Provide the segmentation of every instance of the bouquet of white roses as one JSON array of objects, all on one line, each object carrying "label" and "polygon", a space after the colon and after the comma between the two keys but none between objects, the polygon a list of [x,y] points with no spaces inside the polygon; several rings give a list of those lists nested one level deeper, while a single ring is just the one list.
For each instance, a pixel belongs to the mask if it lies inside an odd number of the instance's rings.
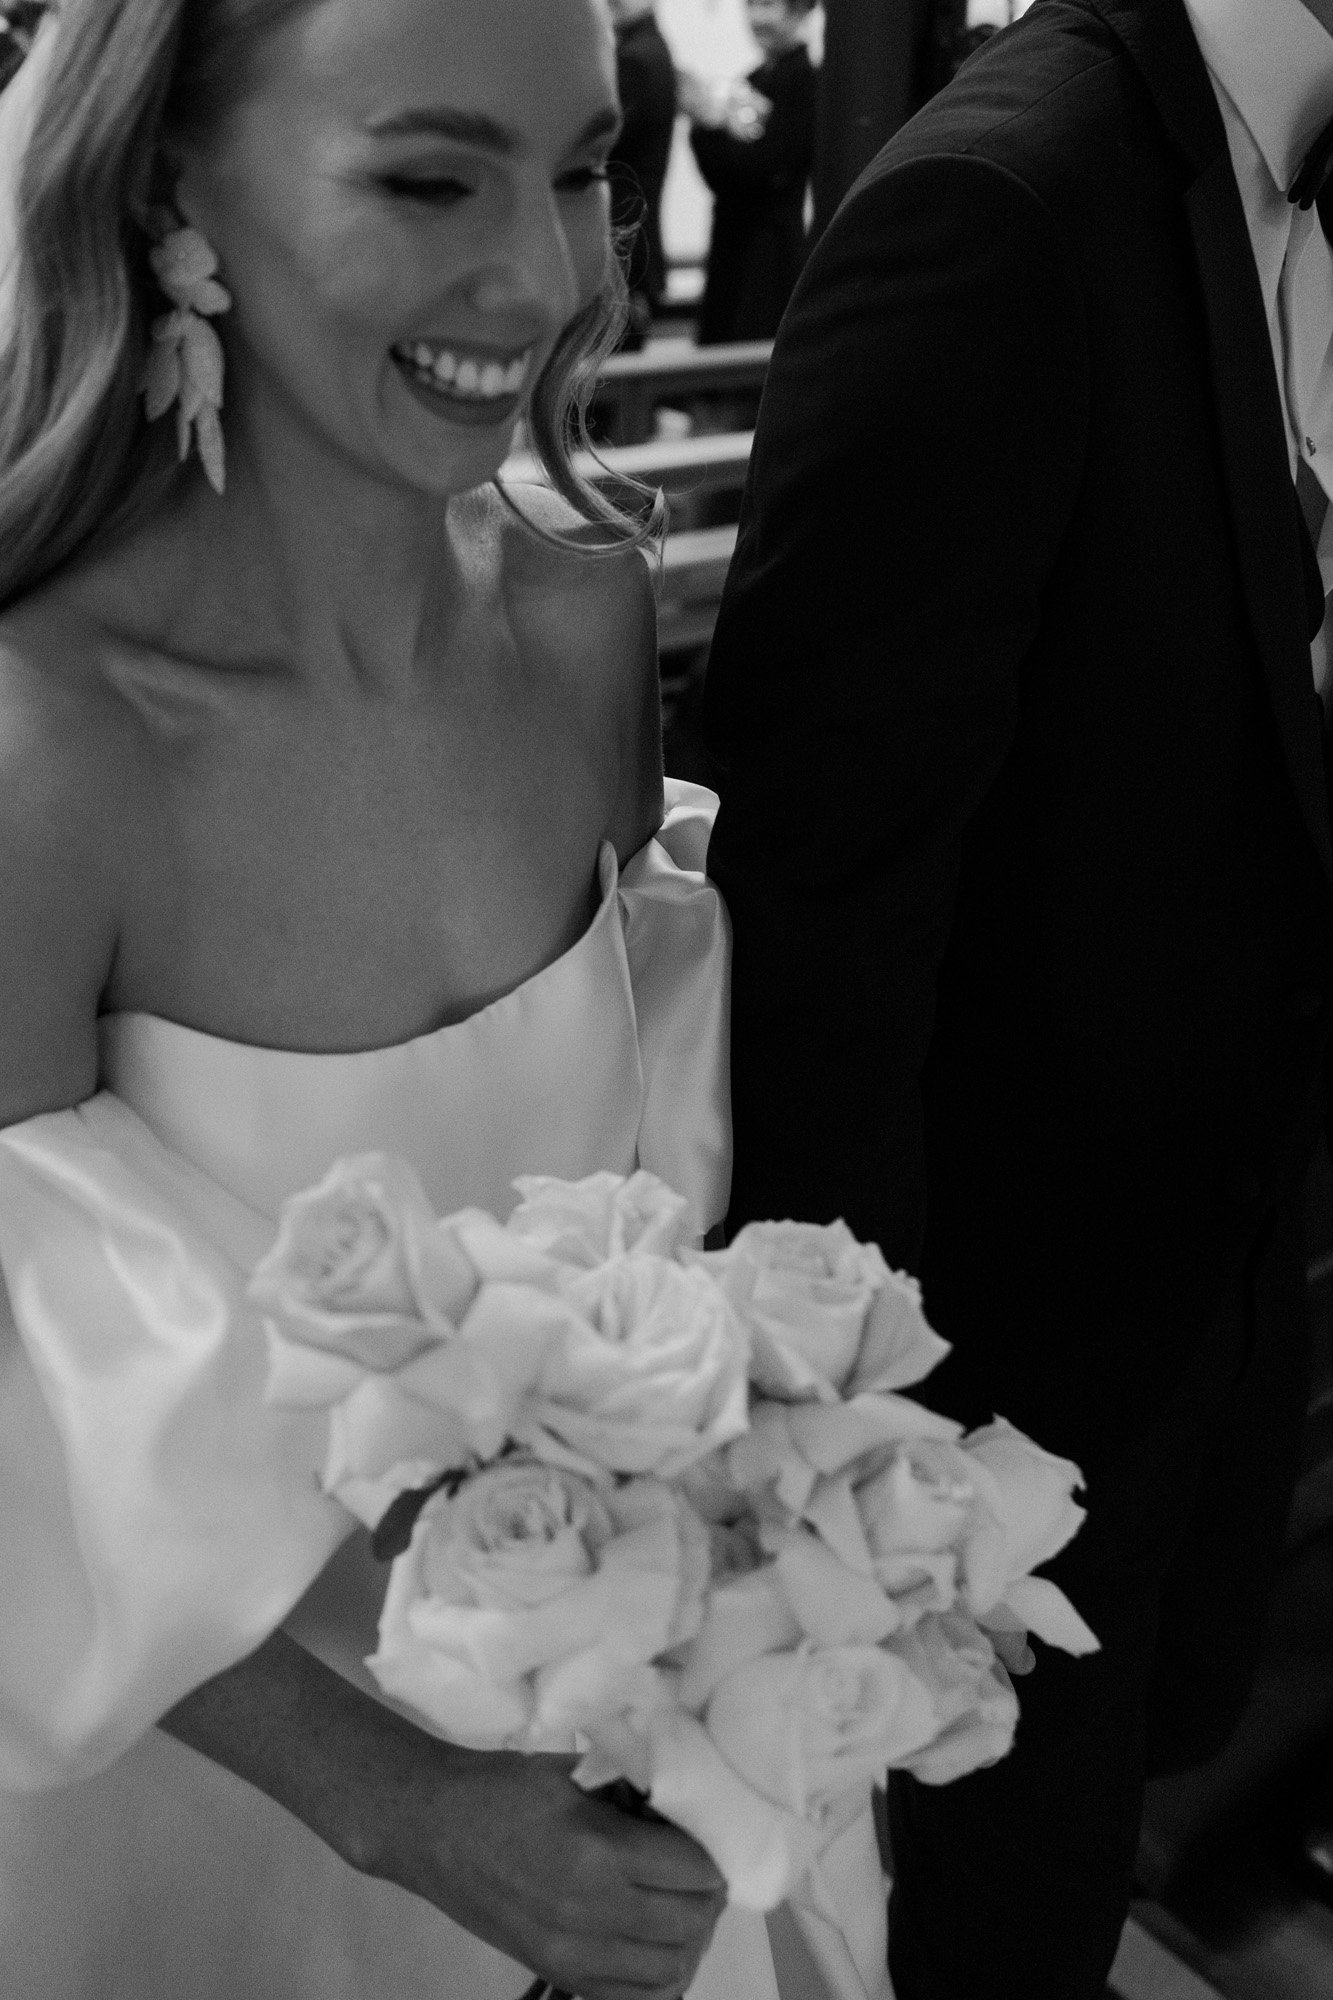
[{"label": "bouquet of white roses", "polygon": [[892,1766],[941,1784],[1001,1757],[1011,1745],[1019,1708],[1009,1674],[1032,1665],[1028,1633],[1075,1654],[1096,1649],[1095,1638],[1057,1587],[1032,1574],[1078,1531],[1080,1472],[1000,1420],[971,1433],[905,1395],[949,1350],[924,1319],[919,1288],[841,1225],[752,1224],[717,1253],[692,1247],[685,1201],[648,1173],[518,1181],[519,1205],[504,1224],[476,1209],[437,1219],[410,1168],[376,1154],[340,1162],[321,1185],[286,1204],[277,1240],[251,1281],[268,1326],[271,1400],[330,1410],[325,1486],[370,1527],[392,1566],[371,1670],[385,1690],[449,1739],[475,1747],[578,1751],[583,1785],[624,1783],[706,1847],[739,1907],[765,1911],[816,1883],[815,1862]]}]

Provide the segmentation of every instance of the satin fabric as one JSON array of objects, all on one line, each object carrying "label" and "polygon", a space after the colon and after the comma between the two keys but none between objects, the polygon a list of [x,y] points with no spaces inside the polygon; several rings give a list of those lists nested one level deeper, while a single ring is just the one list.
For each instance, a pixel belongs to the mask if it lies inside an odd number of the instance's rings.
[{"label": "satin fabric", "polygon": [[[353,1519],[318,1489],[327,1422],[266,1405],[263,1334],[244,1292],[285,1196],[321,1177],[338,1154],[385,1147],[410,1158],[441,1213],[475,1201],[507,1214],[516,1174],[651,1169],[689,1196],[700,1233],[724,1214],[728,1194],[727,918],[702,870],[715,801],[699,788],[671,784],[664,828],[619,874],[613,849],[601,850],[599,908],[579,943],[534,978],[463,1022],[398,1046],[349,1055],[309,1055],[238,1045],[141,1013],[102,1023],[103,1088],[89,1103],[0,1132],[0,1252],[11,1308],[0,1331],[0,1839],[0,1963],[6,2000],[516,2000],[531,1974],[412,1896],[358,1875],[268,1798],[151,1727],[190,1688],[244,1656],[279,1624],[374,1696],[365,1667],[387,1578]],[[690,2000],[778,2000],[773,1960],[762,1919],[727,1911]],[[863,1827],[833,1871],[872,1983],[883,1962],[879,1873]],[[785,2000],[808,2000],[828,1984],[814,1969],[827,1960],[834,1990],[856,1995],[837,1934],[807,1916],[808,1950],[790,1924],[778,1931]]]}]

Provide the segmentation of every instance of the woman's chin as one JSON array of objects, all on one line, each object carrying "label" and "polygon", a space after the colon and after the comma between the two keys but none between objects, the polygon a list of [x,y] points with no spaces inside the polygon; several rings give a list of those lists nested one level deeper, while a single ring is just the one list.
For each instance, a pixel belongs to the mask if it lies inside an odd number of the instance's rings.
[{"label": "woman's chin", "polygon": [[510,454],[519,417],[517,411],[501,424],[463,428],[450,426],[446,434],[414,427],[408,436],[400,425],[388,458],[401,479],[425,496],[443,498],[487,484],[494,479]]}]

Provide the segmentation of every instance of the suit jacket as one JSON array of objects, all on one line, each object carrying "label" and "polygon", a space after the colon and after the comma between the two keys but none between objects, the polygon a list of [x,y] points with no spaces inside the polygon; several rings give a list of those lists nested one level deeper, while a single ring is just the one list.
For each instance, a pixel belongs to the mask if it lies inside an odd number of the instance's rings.
[{"label": "suit jacket", "polygon": [[655,308],[665,292],[666,270],[661,228],[661,203],[673,139],[677,94],[673,57],[653,15],[644,15],[616,30],[617,83],[624,121],[610,162],[614,220],[617,227],[637,231],[637,239],[628,260],[627,274],[631,288],[643,292]]},{"label": "suit jacket", "polygon": [[746,80],[773,105],[762,136],[755,140],[737,139],[724,129],[693,126],[690,140],[701,174],[715,195],[704,295],[696,335],[702,344],[773,337],[796,282],[804,258],[804,202],[814,154],[817,79],[804,43],[763,62]]},{"label": "suit jacket", "polygon": [[1319,710],[1311,681],[1312,553],[1294,495],[1261,296],[1217,104],[1180,0],[1040,0],[879,154],[818,243],[785,320],[766,385],[739,540],[708,671],[707,722],[723,800],[710,862],[734,918],[735,1225],[754,1216],[844,1217],[923,1278],[928,1312],[956,1352],[927,1387],[963,1416],[1006,1415],[1092,1464],[1176,1383],[1277,1205],[1299,1186],[1317,1131],[1333,969],[1333,862]]}]

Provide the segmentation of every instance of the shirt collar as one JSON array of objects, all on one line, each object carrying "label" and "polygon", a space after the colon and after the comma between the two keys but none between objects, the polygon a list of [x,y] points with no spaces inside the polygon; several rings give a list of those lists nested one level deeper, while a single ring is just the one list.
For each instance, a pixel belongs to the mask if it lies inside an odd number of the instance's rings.
[{"label": "shirt collar", "polygon": [[1285,192],[1295,178],[1305,154],[1333,113],[1333,37],[1299,0],[1184,0],[1206,64],[1232,100],[1259,149],[1276,185]]}]

